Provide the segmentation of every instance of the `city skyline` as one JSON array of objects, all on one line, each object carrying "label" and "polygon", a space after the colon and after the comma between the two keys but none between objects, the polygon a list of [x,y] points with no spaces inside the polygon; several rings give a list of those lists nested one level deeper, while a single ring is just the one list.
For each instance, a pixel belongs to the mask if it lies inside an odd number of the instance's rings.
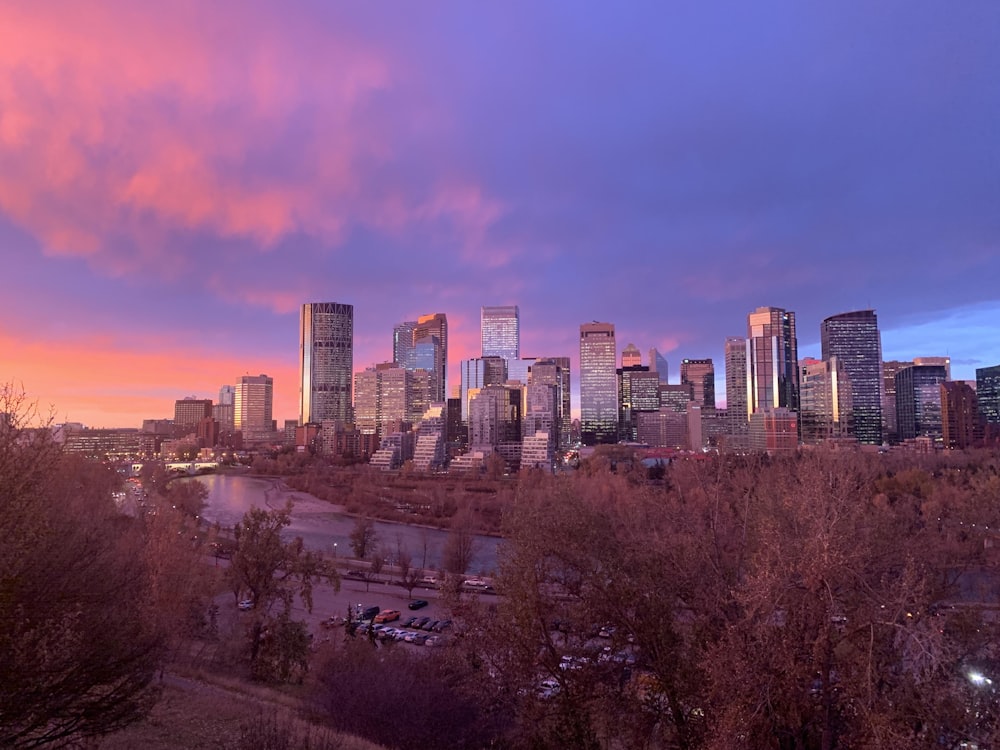
[{"label": "city skyline", "polygon": [[718,401],[725,400],[725,339],[743,334],[747,313],[763,305],[796,312],[798,358],[820,357],[820,321],[850,311],[876,309],[885,361],[950,355],[953,379],[975,380],[975,370],[1000,364],[1000,187],[994,167],[1000,160],[1000,93],[992,82],[1000,63],[1000,6],[990,2],[964,3],[962,12],[897,3],[802,7],[771,1],[724,9],[551,4],[521,8],[467,6],[330,7],[312,3],[142,7],[112,0],[91,4],[9,4],[0,8],[0,246],[5,292],[0,301],[0,378],[20,384],[45,415],[98,427],[139,426],[143,418],[168,417],[179,398],[215,398],[220,387],[263,372],[273,379],[274,419],[297,417],[299,308],[316,299],[354,306],[354,373],[392,358],[393,327],[437,310],[448,317],[448,395],[459,381],[459,363],[481,352],[481,308],[518,305],[522,356],[570,357],[574,411],[579,407],[579,325],[592,319],[614,323],[618,341],[661,352],[676,384],[682,359],[713,359]]}]

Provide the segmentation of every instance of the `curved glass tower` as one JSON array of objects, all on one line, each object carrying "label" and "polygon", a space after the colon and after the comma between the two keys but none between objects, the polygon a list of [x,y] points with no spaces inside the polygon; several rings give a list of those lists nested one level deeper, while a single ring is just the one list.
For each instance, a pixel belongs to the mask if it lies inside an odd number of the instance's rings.
[{"label": "curved glass tower", "polygon": [[317,423],[327,420],[351,421],[353,364],[353,305],[327,302],[302,304],[300,321],[300,424]]}]

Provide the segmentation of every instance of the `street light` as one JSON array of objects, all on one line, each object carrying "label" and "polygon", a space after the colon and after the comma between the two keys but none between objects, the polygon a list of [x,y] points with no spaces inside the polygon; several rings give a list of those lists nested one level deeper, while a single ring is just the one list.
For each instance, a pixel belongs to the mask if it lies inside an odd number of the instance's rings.
[{"label": "street light", "polygon": [[334,556],[336,559],[337,555],[337,544],[335,541],[333,544],[333,550]]}]

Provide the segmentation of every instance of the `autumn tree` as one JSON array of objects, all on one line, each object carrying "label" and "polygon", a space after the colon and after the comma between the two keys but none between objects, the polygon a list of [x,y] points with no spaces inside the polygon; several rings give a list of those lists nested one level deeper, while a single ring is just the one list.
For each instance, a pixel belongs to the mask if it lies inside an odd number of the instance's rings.
[{"label": "autumn tree", "polygon": [[[234,527],[235,549],[227,572],[234,592],[248,591],[253,608],[252,623],[249,631],[251,668],[254,676],[263,679],[280,678],[282,674],[267,670],[274,661],[260,658],[269,628],[278,628],[283,618],[288,619],[294,599],[299,598],[308,611],[312,611],[312,585],[323,573],[320,556],[305,549],[302,539],[297,537],[287,542],[281,538],[281,531],[290,524],[292,504],[288,503],[283,509],[269,511],[252,507]],[[335,585],[339,587],[339,580],[334,569],[326,569],[326,575],[331,576]],[[272,617],[272,606],[279,605],[280,611]]]},{"label": "autumn tree", "polygon": [[36,411],[19,390],[9,385],[0,388],[0,542],[0,747],[19,747],[72,744],[116,730],[143,717],[159,695],[153,678],[162,661],[164,639],[151,610],[150,582],[141,524],[118,511],[113,495],[121,486],[120,476],[105,466],[61,453],[48,428],[30,429],[26,426],[37,419]]},{"label": "autumn tree", "polygon": [[475,537],[473,532],[472,517],[467,513],[457,514],[453,519],[450,530],[443,549],[443,567],[447,572],[457,575],[464,574],[470,566],[475,552]]}]

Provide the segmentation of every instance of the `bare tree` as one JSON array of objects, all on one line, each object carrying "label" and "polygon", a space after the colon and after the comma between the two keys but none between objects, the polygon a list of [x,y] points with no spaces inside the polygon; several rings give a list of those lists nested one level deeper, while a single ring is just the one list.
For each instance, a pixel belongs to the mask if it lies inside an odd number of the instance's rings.
[{"label": "bare tree", "polygon": [[471,516],[466,513],[458,515],[452,519],[452,525],[443,550],[443,565],[446,571],[458,575],[465,573],[471,564],[475,551],[475,538],[473,533]]},{"label": "bare tree", "polygon": [[350,535],[350,543],[356,558],[361,559],[365,559],[374,548],[377,538],[377,534],[373,519],[365,517],[359,517]]},{"label": "bare tree", "polygon": [[0,655],[0,747],[69,745],[119,729],[143,717],[159,696],[153,680],[164,653],[164,637],[151,613],[150,576],[143,552],[145,547],[141,523],[118,512],[113,494],[121,488],[121,477],[105,466],[62,454],[47,424],[34,430],[26,426],[36,418],[36,408],[11,384],[0,387]]}]

